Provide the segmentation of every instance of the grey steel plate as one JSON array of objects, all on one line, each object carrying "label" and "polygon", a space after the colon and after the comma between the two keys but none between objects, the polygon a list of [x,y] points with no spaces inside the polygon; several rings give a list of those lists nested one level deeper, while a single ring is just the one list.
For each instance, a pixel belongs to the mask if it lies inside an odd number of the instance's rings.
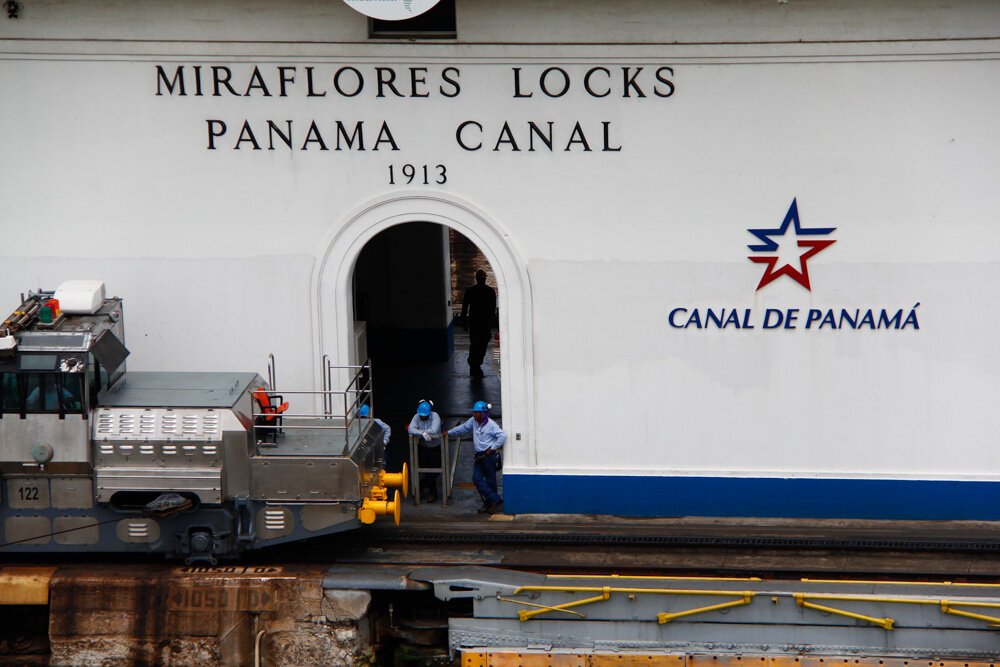
[{"label": "grey steel plate", "polygon": [[232,407],[240,396],[250,385],[256,377],[255,373],[129,372],[101,401],[101,407],[204,407],[221,408]]}]

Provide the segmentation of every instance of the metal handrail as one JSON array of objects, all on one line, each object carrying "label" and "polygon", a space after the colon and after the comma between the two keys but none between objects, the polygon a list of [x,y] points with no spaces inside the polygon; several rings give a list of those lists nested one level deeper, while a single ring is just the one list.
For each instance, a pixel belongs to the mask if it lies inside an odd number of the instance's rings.
[{"label": "metal handrail", "polygon": [[[331,380],[329,372],[330,363],[329,355],[324,354],[321,363],[321,373],[322,389],[325,393],[331,389]],[[324,415],[328,417],[332,416],[332,402],[329,396],[324,395],[323,400],[323,407]]]},{"label": "metal handrail", "polygon": [[[342,431],[346,447],[350,447],[349,436],[354,422],[372,422],[372,418],[359,418],[358,413],[361,404],[367,400],[371,405],[372,381],[370,363],[360,365],[334,366],[326,354],[322,356],[321,390],[284,390],[277,387],[275,354],[269,354],[267,365],[268,380],[270,389],[264,389],[264,393],[271,397],[296,397],[309,396],[320,399],[320,412],[275,413],[267,411],[255,401],[251,401],[251,417],[257,429],[277,432],[276,440],[285,430],[329,430]],[[345,390],[333,390],[333,373],[334,369],[353,370]],[[301,424],[293,420],[336,420],[329,424]],[[335,416],[333,406],[339,402],[344,412]]]},{"label": "metal handrail", "polygon": [[[373,376],[370,360],[366,359],[365,363],[360,365],[352,365],[336,366],[331,363],[328,355],[324,354],[322,360],[321,378],[324,392],[332,391],[333,382],[332,375],[334,370],[346,370],[355,369],[354,373],[347,382],[345,391],[335,393],[346,396],[343,405],[348,426],[355,421],[357,412],[360,407],[365,401],[362,397],[366,397],[370,408],[374,411],[374,406],[372,394]],[[324,416],[333,417],[333,395],[324,396]],[[352,393],[355,399],[349,404],[346,397]],[[367,370],[367,379],[362,384],[362,378]]]},{"label": "metal handrail", "polygon": [[450,458],[449,453],[449,444],[446,437],[441,436],[441,467],[422,468],[419,464],[419,435],[409,434],[408,439],[409,443],[410,461],[411,486],[414,490],[414,503],[419,506],[421,502],[420,473],[440,473],[442,477],[442,490],[441,501],[442,507],[446,507],[448,503],[450,486],[449,485],[450,476],[447,463]]},{"label": "metal handrail", "polygon": [[[457,465],[461,449],[462,436],[456,434],[454,452],[451,462],[448,487],[445,491],[446,497],[450,499],[453,493],[454,483]],[[450,434],[443,439],[449,439],[452,437]]]},{"label": "metal handrail", "polygon": [[[414,502],[418,507],[421,503],[420,472],[440,473],[442,477],[442,507],[447,507],[453,495],[457,465],[461,449],[461,443],[462,439],[460,435],[450,435],[432,434],[441,436],[441,466],[432,468],[420,468],[419,463],[419,447],[420,437],[411,433],[408,437],[409,442],[411,486],[414,490]],[[455,437],[455,447],[452,451],[451,437]]]}]

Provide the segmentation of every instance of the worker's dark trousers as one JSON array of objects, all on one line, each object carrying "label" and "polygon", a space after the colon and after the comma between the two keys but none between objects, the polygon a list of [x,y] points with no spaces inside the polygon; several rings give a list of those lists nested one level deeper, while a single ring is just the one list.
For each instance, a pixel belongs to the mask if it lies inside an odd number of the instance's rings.
[{"label": "worker's dark trousers", "polygon": [[488,326],[471,326],[469,331],[470,343],[468,362],[471,369],[480,369],[492,334],[492,327]]},{"label": "worker's dark trousers", "polygon": [[485,505],[491,506],[503,501],[498,493],[497,474],[497,458],[499,454],[495,453],[480,458],[477,452],[473,474],[473,482],[483,499]]}]

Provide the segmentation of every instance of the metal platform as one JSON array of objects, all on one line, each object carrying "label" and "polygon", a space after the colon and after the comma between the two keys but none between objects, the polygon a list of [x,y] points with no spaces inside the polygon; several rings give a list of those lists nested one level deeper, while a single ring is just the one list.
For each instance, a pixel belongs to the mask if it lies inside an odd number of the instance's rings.
[{"label": "metal platform", "polygon": [[996,629],[1000,623],[1000,586],[935,582],[821,581],[765,581],[755,578],[621,577],[614,575],[553,575],[486,568],[437,568],[415,569],[407,578],[432,584],[439,600],[472,599],[474,617],[449,619],[449,639],[452,652],[506,647],[506,652],[568,650],[584,655],[610,651],[686,655],[705,652],[716,655],[868,657],[929,660],[964,659],[991,661],[1000,658]]}]

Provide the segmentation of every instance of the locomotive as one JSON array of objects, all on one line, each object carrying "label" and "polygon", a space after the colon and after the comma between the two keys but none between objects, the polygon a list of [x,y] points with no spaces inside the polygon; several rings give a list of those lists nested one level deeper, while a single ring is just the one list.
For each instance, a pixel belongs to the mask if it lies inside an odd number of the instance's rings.
[{"label": "locomotive", "polygon": [[[268,382],[257,373],[126,372],[122,298],[107,297],[101,281],[66,281],[53,291],[32,291],[0,326],[0,468],[2,504],[0,552],[159,552],[169,557],[214,564],[219,558],[234,558],[248,550],[351,529],[385,515],[400,519],[400,490],[406,495],[408,474],[386,474],[382,430],[370,417],[361,417],[360,405],[372,403],[369,365],[324,368],[322,391],[276,391],[273,354],[268,361]],[[334,375],[347,383],[343,391],[331,390]]]}]

